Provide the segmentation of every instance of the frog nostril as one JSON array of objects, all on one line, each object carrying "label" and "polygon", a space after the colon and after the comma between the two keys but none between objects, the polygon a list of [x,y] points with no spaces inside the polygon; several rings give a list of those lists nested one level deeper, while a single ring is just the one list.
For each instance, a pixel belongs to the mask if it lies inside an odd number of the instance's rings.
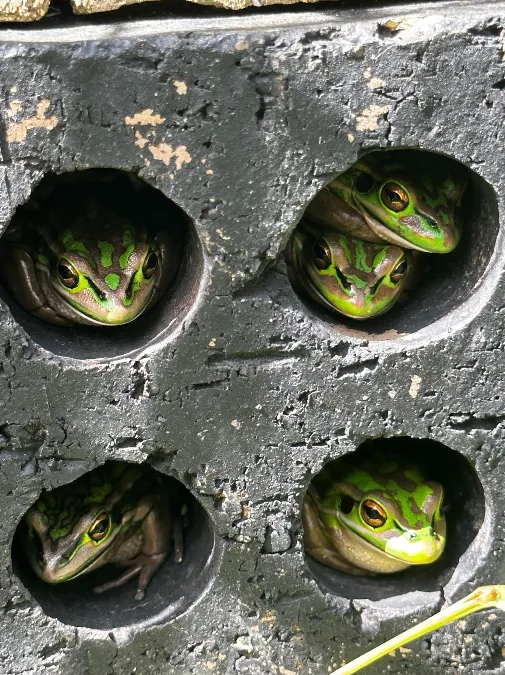
[{"label": "frog nostril", "polygon": [[425,216],[425,219],[429,226],[434,230],[438,232],[440,229],[439,225],[435,220],[430,217]]}]

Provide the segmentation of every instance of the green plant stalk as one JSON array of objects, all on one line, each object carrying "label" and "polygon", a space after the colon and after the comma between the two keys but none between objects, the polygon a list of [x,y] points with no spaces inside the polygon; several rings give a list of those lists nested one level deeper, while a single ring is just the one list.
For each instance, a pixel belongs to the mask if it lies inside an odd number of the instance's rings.
[{"label": "green plant stalk", "polygon": [[481,586],[464,598],[426,620],[411,628],[338,669],[334,671],[329,675],[351,675],[357,672],[398,648],[406,644],[463,617],[475,612],[490,608],[497,608],[505,611],[505,585]]}]

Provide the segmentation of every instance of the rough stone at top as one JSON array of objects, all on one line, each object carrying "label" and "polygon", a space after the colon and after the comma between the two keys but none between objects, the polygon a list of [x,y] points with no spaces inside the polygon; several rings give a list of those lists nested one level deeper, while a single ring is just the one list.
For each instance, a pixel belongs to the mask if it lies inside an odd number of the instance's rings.
[{"label": "rough stone at top", "polygon": [[40,20],[47,12],[50,4],[50,0],[0,0],[0,21],[18,21],[23,22]]},{"label": "rough stone at top", "polygon": [[[50,0],[0,0],[0,22],[26,22],[39,20],[44,17],[49,8]],[[70,0],[73,11],[77,14],[88,14],[111,11],[127,5],[138,4],[144,2],[151,2],[157,0]],[[239,10],[251,6],[259,6],[277,4],[294,4],[298,2],[311,3],[317,2],[320,0],[188,0],[194,3],[234,10]]]}]

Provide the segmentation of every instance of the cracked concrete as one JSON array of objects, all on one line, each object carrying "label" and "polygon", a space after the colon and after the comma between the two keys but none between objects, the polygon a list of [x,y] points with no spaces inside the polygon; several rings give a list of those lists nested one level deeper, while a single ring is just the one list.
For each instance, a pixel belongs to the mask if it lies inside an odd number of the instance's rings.
[{"label": "cracked concrete", "polygon": [[[70,25],[1,32],[0,217],[3,228],[46,173],[105,166],[134,172],[177,204],[191,220],[187,265],[171,300],[154,316],[115,336],[66,331],[27,318],[3,292],[0,315],[0,579],[1,673],[118,675],[126,673],[318,675],[332,669],[481,584],[500,582],[504,562],[503,491],[505,426],[503,296],[503,135],[505,111],[503,41],[505,3],[450,2],[380,8],[252,15]],[[109,459],[145,462],[183,482],[207,511],[223,551],[220,565],[193,604],[166,621],[100,629],[78,627],[83,609],[70,602],[67,624],[47,616],[11,568],[11,541],[19,519],[41,491],[67,483]],[[474,172],[472,206],[460,257],[449,273],[438,267],[414,299],[368,327],[334,323],[296,296],[287,278],[281,255],[292,228],[315,192],[367,150],[404,147],[450,155]],[[453,489],[452,538],[439,569],[382,580],[326,580],[303,559],[300,503],[310,480],[326,461],[352,451],[371,437],[406,437],[436,441],[454,450],[438,463],[461,480],[461,490]],[[386,662],[390,673],[495,673],[503,671],[503,617],[489,613],[466,620],[409,647]],[[192,161],[164,164],[148,148],[185,148]],[[363,112],[388,108],[379,116]],[[379,662],[369,674],[385,671]]]}]

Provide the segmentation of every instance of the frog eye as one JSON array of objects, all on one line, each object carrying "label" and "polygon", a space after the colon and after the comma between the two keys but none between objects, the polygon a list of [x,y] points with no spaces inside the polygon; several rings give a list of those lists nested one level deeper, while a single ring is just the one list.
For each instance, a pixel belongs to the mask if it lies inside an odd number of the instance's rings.
[{"label": "frog eye", "polygon": [[370,175],[363,172],[359,172],[356,176],[354,180],[354,185],[357,191],[362,194],[366,194],[370,192],[374,186],[375,182],[374,178]]},{"label": "frog eye", "polygon": [[150,279],[154,274],[158,264],[158,257],[155,252],[151,252],[144,263],[142,270],[143,275],[145,279]]},{"label": "frog eye", "polygon": [[392,182],[388,182],[381,188],[380,196],[383,203],[387,208],[395,212],[400,212],[406,209],[409,204],[409,198],[407,193],[399,184]]},{"label": "frog eye", "polygon": [[390,276],[391,281],[395,284],[399,283],[404,276],[407,270],[407,262],[408,261],[404,260],[398,264],[391,273]]},{"label": "frog eye", "polygon": [[92,541],[97,542],[101,541],[104,538],[108,531],[110,526],[110,516],[106,513],[101,513],[95,520],[91,526],[88,531],[88,535]]},{"label": "frog eye", "polygon": [[363,501],[361,508],[361,516],[364,522],[374,528],[378,528],[384,525],[387,520],[387,515],[383,507],[373,500],[368,499]]},{"label": "frog eye", "polygon": [[79,275],[77,271],[73,265],[63,258],[58,261],[57,270],[59,278],[61,282],[65,287],[70,288],[74,288],[78,285],[79,281]]},{"label": "frog eye", "polygon": [[317,268],[321,270],[325,270],[330,266],[332,261],[331,252],[329,247],[325,240],[320,239],[314,244],[313,251],[314,259],[314,263]]}]

